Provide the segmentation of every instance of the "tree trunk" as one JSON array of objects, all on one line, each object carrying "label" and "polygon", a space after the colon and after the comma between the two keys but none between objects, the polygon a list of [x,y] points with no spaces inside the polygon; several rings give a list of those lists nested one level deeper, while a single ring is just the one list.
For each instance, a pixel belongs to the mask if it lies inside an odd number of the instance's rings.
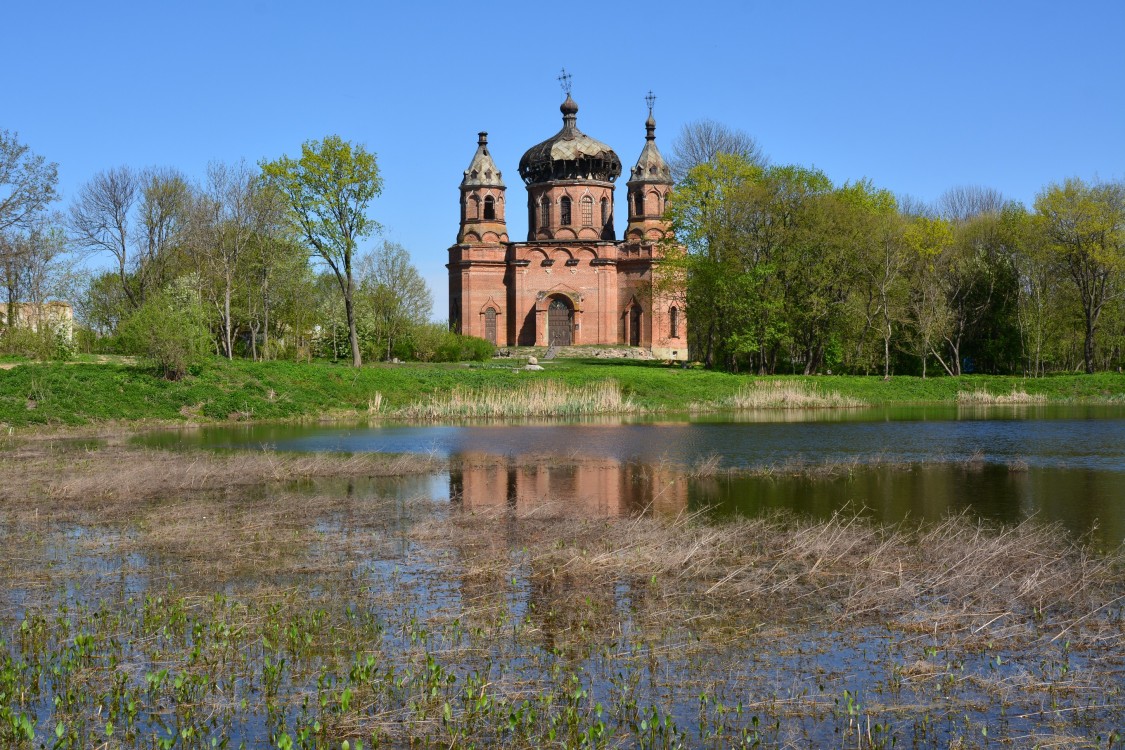
[{"label": "tree trunk", "polygon": [[1086,313],[1086,326],[1084,346],[1084,353],[1085,369],[1088,374],[1094,373],[1094,347],[1096,330],[1097,326],[1096,317],[1089,309]]},{"label": "tree trunk", "polygon": [[353,284],[349,274],[347,281],[345,296],[345,308],[349,331],[349,338],[352,357],[352,365],[357,368],[362,366],[362,359],[360,351],[354,307],[353,298]]},{"label": "tree trunk", "polygon": [[224,340],[228,361],[233,359],[232,345],[231,300],[231,283],[228,275],[226,282],[224,293],[224,308],[223,312],[224,318]]}]

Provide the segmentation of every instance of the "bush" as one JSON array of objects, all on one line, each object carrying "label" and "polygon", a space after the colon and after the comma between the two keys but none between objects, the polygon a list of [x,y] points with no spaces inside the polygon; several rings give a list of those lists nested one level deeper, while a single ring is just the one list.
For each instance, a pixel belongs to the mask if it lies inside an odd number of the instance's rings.
[{"label": "bush", "polygon": [[422,361],[435,362],[485,361],[494,356],[496,348],[492,343],[480,338],[457,334],[438,324],[427,324],[416,328],[411,334],[412,358]]},{"label": "bush", "polygon": [[120,337],[122,344],[129,352],[150,358],[167,380],[180,380],[188,373],[190,368],[206,359],[212,350],[212,342],[204,308],[189,296],[168,291],[148,300],[121,326]]},{"label": "bush", "polygon": [[0,353],[9,354],[45,361],[65,361],[73,359],[76,353],[73,341],[69,338],[63,328],[45,328],[41,330],[29,328],[17,327],[0,330]]}]

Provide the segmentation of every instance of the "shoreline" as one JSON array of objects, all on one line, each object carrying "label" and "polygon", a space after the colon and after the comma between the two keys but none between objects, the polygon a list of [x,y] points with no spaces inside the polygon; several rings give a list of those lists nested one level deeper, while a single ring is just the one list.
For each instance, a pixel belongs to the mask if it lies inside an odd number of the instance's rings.
[{"label": "shoreline", "polygon": [[213,362],[198,374],[172,384],[135,365],[71,363],[63,364],[26,364],[0,373],[0,431],[22,433],[68,426],[125,430],[262,423],[341,423],[398,421],[418,424],[457,423],[480,418],[525,419],[600,416],[718,414],[756,409],[850,409],[1005,404],[1107,406],[1125,405],[1125,374],[1025,376],[896,377],[884,382],[880,376],[751,376],[623,362],[555,360],[544,373],[513,372],[511,368],[446,365],[370,365],[356,370],[326,363],[248,362]]}]

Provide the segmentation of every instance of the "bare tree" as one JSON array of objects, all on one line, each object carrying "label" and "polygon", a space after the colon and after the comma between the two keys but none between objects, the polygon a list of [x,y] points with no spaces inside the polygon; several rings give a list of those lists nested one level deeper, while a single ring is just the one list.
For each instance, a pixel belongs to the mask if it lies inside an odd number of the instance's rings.
[{"label": "bare tree", "polygon": [[992,188],[976,185],[952,187],[939,197],[936,206],[938,214],[943,218],[954,223],[961,223],[984,214],[1000,214],[1006,202],[999,191]]},{"label": "bare tree", "polygon": [[211,300],[218,310],[221,323],[223,352],[228,359],[233,358],[233,343],[234,329],[232,305],[235,283],[242,269],[240,265],[258,227],[261,203],[255,199],[259,183],[257,173],[243,161],[230,165],[215,161],[208,165],[206,183],[196,203],[197,231],[194,238],[195,256],[211,282]]},{"label": "bare tree", "polygon": [[674,179],[678,182],[682,181],[690,169],[698,165],[711,162],[720,154],[737,156],[754,165],[761,167],[768,165],[768,160],[755,138],[743,131],[731,128],[723,124],[710,119],[701,119],[683,125],[671,149],[670,165]]},{"label": "bare tree", "polygon": [[116,261],[119,279],[126,297],[135,309],[142,303],[128,281],[129,243],[129,222],[140,193],[138,175],[129,167],[123,166],[98,173],[80,189],[78,196],[70,211],[71,240],[77,247],[90,253],[108,252]]},{"label": "bare tree", "polygon": [[141,300],[152,290],[164,288],[174,273],[177,251],[184,241],[192,197],[192,188],[180,172],[172,168],[149,168],[139,175],[140,202],[133,240],[135,252],[132,264]]}]

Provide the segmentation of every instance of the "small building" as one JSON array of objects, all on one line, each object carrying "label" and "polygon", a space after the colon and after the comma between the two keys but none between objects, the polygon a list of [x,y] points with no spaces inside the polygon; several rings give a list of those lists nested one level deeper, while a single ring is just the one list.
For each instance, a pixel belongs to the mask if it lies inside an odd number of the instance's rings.
[{"label": "small building", "polygon": [[610,147],[579,131],[577,124],[578,106],[569,93],[561,106],[562,128],[554,136],[530,148],[520,160],[519,171],[527,189],[528,241],[511,242],[506,227],[506,186],[488,148],[487,132],[479,133],[477,149],[461,182],[460,226],[456,244],[449,248],[449,324],[454,331],[486,339],[500,346],[620,345],[648,348],[656,358],[687,360],[688,348],[682,294],[660,277],[664,245],[672,235],[663,215],[672,185],[671,172],[657,147],[651,97],[644,145],[627,183],[628,222],[622,239],[617,238],[614,226],[614,183],[623,171],[620,159]]},{"label": "small building", "polygon": [[47,325],[53,332],[61,333],[69,341],[73,339],[73,331],[74,315],[72,305],[63,301],[52,301],[41,303],[16,303],[12,305],[13,312],[10,316],[9,304],[0,302],[0,328],[14,327],[31,329],[39,332]]}]

